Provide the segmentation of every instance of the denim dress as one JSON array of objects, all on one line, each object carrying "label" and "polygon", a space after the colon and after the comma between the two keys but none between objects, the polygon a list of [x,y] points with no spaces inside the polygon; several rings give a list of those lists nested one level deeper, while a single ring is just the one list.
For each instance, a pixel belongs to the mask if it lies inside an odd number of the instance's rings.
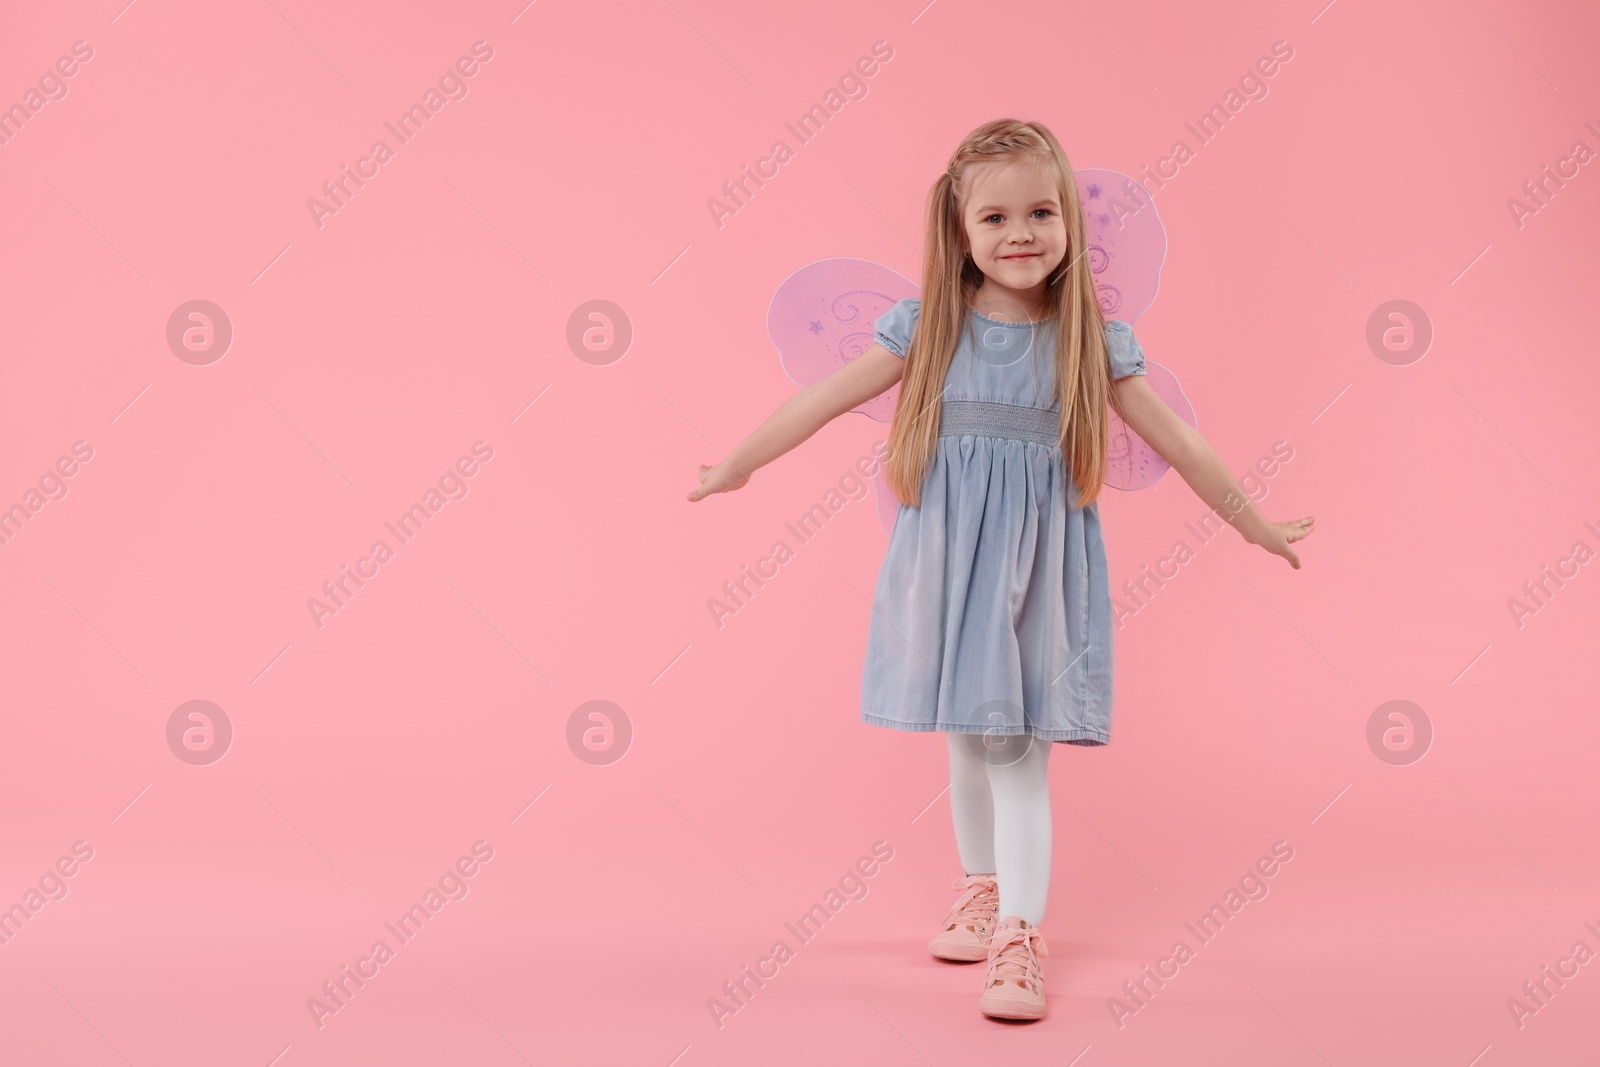
[{"label": "denim dress", "polygon": [[[1008,324],[971,311],[946,379],[937,444],[921,488],[920,506],[900,504],[875,589],[863,675],[862,720],[898,730],[1034,736],[1043,740],[1089,746],[1109,744],[1113,689],[1113,631],[1107,564],[1097,503],[1074,509],[1071,475],[1059,446],[1059,403],[1054,386],[1055,321]],[[920,310],[920,298],[905,298],[875,321],[876,342],[904,359]],[[1113,379],[1145,373],[1145,358],[1129,323],[1108,319],[1106,330]]]}]

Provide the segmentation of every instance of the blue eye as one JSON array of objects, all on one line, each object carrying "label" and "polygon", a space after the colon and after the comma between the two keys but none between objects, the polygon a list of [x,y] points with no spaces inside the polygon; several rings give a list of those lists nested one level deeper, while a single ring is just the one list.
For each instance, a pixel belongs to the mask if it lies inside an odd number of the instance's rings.
[{"label": "blue eye", "polygon": [[[983,219],[984,222],[990,222],[995,219],[1004,217],[997,213],[995,213],[988,216]],[[1052,214],[1050,209],[1041,208],[1034,210],[1033,215],[1042,212],[1047,215]]]}]

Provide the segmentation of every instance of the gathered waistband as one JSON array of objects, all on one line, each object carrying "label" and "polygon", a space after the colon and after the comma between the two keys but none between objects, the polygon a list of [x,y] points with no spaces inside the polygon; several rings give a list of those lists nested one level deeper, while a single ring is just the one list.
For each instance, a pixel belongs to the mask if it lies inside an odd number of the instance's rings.
[{"label": "gathered waistband", "polygon": [[941,404],[940,436],[976,435],[1032,441],[1050,447],[1058,446],[1060,435],[1060,412],[1021,405],[969,400],[943,400]]}]

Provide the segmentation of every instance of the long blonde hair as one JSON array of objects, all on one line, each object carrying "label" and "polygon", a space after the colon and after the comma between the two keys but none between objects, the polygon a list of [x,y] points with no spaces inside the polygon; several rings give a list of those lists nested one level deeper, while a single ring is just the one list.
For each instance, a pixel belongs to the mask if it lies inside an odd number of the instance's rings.
[{"label": "long blonde hair", "polygon": [[1109,427],[1108,404],[1121,414],[1112,385],[1104,315],[1087,258],[1083,207],[1069,160],[1055,136],[1041,124],[1006,118],[980,125],[962,141],[928,195],[920,315],[909,346],[890,435],[886,475],[899,500],[916,507],[938,438],[942,395],[960,331],[968,327],[975,294],[984,277],[973,261],[963,257],[964,231],[962,220],[968,170],[975,163],[1003,160],[1036,163],[1054,178],[1066,228],[1067,252],[1046,288],[1045,317],[1056,322],[1055,377],[1061,415],[1060,447],[1080,494],[1071,507],[1086,507],[1095,501],[1105,475]]}]

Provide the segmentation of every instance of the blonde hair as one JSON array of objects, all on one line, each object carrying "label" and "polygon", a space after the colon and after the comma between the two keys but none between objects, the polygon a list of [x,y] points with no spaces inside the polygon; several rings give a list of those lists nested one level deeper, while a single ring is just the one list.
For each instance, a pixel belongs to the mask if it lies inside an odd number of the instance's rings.
[{"label": "blonde hair", "polygon": [[1071,507],[1086,507],[1096,500],[1106,470],[1109,426],[1108,404],[1121,414],[1112,386],[1104,317],[1087,257],[1083,206],[1069,160],[1055,136],[1041,124],[1006,118],[980,125],[962,141],[928,195],[920,315],[908,349],[890,436],[886,467],[890,485],[902,502],[916,506],[938,440],[942,394],[961,330],[969,326],[974,297],[984,277],[972,260],[964,258],[965,231],[962,220],[970,166],[996,160],[1037,164],[1055,183],[1066,229],[1067,249],[1059,268],[1050,276],[1045,295],[1045,317],[1056,322],[1055,378],[1061,416],[1060,447],[1080,494]]}]

